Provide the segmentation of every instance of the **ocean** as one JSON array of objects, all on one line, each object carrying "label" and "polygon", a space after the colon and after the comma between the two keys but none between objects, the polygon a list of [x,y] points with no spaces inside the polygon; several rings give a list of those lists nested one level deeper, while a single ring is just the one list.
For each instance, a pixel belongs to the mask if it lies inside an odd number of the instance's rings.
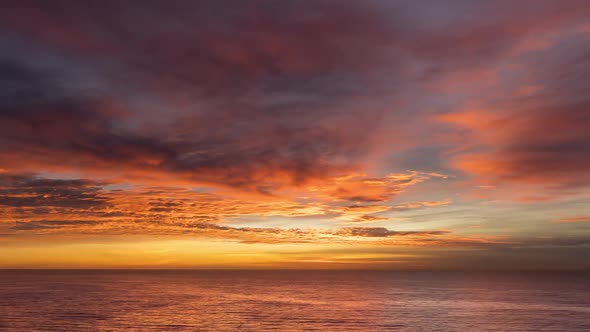
[{"label": "ocean", "polygon": [[0,331],[382,331],[557,331],[590,331],[590,273],[546,273],[422,272],[348,271],[122,271],[84,271],[9,270],[0,272]]}]

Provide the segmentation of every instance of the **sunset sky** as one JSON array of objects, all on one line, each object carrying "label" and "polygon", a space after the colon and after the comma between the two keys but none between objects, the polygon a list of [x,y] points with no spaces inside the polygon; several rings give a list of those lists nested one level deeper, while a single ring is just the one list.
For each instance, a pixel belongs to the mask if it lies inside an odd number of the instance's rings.
[{"label": "sunset sky", "polygon": [[31,1],[4,1],[0,13],[0,268],[284,268],[359,269],[590,269],[590,3],[584,0],[526,1],[271,1]]}]

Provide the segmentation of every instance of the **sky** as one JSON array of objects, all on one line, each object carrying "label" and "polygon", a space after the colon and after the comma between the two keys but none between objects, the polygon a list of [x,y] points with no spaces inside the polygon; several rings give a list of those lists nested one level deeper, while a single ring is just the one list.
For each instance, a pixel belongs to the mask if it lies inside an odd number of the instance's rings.
[{"label": "sky", "polygon": [[191,268],[380,269],[569,270],[590,269],[590,4],[586,0],[524,1],[270,1],[110,1],[18,1],[6,1],[0,14],[0,268]]}]

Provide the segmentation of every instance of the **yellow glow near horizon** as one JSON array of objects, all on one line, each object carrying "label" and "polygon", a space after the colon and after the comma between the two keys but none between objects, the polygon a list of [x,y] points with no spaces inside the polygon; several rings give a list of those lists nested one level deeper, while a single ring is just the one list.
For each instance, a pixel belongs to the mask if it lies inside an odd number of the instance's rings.
[{"label": "yellow glow near horizon", "polygon": [[201,269],[214,268],[270,268],[317,268],[321,269],[340,268],[369,268],[383,263],[390,264],[397,262],[403,267],[404,260],[418,258],[417,254],[400,254],[337,252],[348,247],[342,245],[290,244],[246,244],[232,241],[200,240],[160,240],[153,241],[116,242],[102,243],[47,243],[40,245],[29,245],[17,244],[0,249],[0,268],[65,268],[69,269],[110,268],[152,269],[163,268],[197,268]]}]

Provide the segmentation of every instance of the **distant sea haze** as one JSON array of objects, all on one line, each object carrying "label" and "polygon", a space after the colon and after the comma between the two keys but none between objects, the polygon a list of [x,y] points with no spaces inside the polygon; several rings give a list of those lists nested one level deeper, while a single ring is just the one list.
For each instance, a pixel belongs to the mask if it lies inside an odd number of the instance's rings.
[{"label": "distant sea haze", "polygon": [[382,331],[525,331],[590,332],[590,273],[544,273],[420,272],[350,271],[59,271],[38,271],[9,270],[0,272],[0,331]]}]

